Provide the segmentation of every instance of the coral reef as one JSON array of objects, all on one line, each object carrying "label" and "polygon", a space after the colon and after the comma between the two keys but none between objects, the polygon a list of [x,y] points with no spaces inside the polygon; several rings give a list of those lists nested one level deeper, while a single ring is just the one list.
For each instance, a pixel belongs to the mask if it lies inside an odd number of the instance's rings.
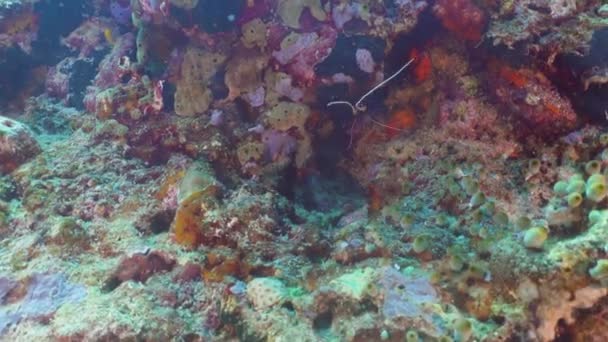
[{"label": "coral reef", "polygon": [[608,287],[608,113],[608,12],[603,1],[343,0],[89,0],[72,2],[0,0],[0,339],[10,341],[58,340],[303,341],[581,341],[605,339]]},{"label": "coral reef", "polygon": [[181,67],[181,74],[182,76],[176,84],[175,101],[175,111],[178,115],[187,116],[191,116],[204,113],[209,107],[212,101],[212,96],[209,84],[217,69],[225,60],[225,56],[215,53],[209,53],[199,49],[189,48],[184,57]]},{"label": "coral reef", "polygon": [[0,116],[0,172],[7,173],[12,171],[19,166],[39,153],[40,149],[39,145],[29,128],[24,124],[7,117]]}]

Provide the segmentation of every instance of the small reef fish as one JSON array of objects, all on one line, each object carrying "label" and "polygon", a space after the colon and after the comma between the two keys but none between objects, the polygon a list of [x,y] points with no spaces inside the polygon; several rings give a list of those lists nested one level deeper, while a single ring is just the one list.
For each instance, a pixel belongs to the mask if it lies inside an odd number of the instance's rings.
[{"label": "small reef fish", "polygon": [[115,40],[113,34],[112,29],[108,28],[107,27],[104,31],[104,37],[106,41],[109,45],[113,45],[115,44]]}]

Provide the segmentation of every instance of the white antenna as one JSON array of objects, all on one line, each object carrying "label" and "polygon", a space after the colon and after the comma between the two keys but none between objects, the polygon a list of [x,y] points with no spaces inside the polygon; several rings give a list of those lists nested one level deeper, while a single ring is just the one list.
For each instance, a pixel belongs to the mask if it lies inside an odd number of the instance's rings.
[{"label": "white antenna", "polygon": [[366,111],[367,107],[361,103],[365,100],[365,99],[372,94],[377,90],[385,85],[405,70],[416,58],[412,58],[403,66],[388,78],[384,80],[375,86],[361,97],[354,105],[350,102],[341,100],[339,101],[334,101],[327,103],[327,107],[340,104],[344,105],[348,105],[351,109],[354,116],[362,112]]}]

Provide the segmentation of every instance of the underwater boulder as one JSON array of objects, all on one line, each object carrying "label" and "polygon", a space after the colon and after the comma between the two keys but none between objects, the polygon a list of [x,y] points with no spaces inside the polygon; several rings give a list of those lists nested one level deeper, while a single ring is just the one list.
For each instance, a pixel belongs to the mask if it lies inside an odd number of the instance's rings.
[{"label": "underwater boulder", "polygon": [[0,173],[7,173],[12,171],[25,162],[36,155],[40,152],[40,148],[31,131],[24,124],[6,117],[0,116]]}]

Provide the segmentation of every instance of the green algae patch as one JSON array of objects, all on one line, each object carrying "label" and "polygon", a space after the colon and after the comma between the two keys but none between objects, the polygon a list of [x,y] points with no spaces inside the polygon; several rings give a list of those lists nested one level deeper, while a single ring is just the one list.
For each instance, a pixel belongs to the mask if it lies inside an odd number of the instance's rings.
[{"label": "green algae patch", "polygon": [[374,277],[374,270],[370,268],[363,269],[360,269],[350,273],[345,274],[331,281],[330,284],[338,293],[357,300],[361,300],[364,296],[369,288]]}]

